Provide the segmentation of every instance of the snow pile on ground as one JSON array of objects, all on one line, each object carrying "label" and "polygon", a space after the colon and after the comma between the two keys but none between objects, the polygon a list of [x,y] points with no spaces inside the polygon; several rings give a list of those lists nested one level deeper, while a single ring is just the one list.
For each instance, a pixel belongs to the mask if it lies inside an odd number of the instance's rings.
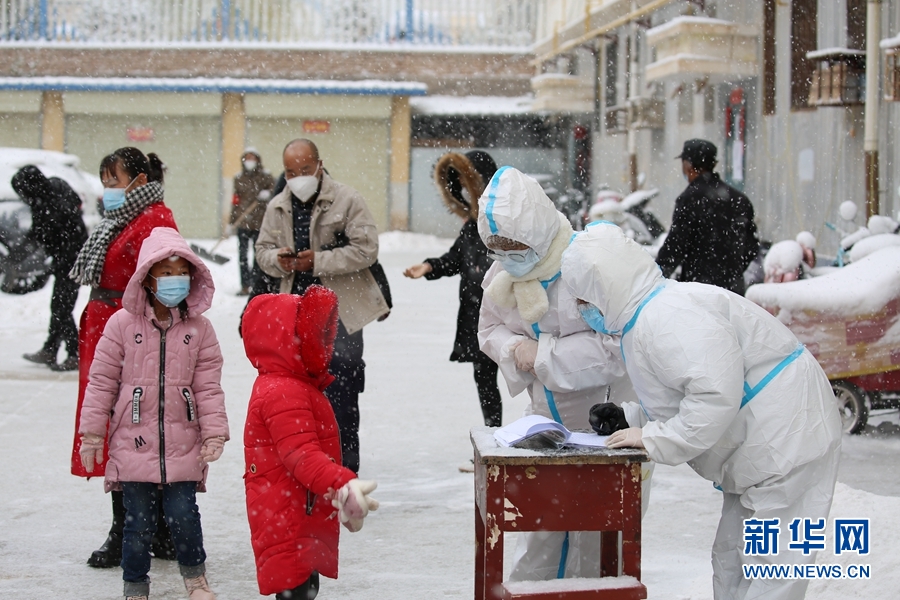
[{"label": "snow pile on ground", "polygon": [[[472,475],[460,473],[457,467],[471,458],[470,428],[483,425],[470,365],[448,362],[453,343],[457,308],[458,279],[412,280],[402,277],[402,269],[445,250],[452,241],[394,231],[381,236],[381,260],[391,284],[395,305],[388,320],[365,327],[366,390],[361,399],[362,478],[378,480],[377,499],[382,503],[358,534],[341,533],[339,580],[323,579],[319,598],[358,600],[415,600],[425,598],[472,598],[474,586],[474,495]],[[77,382],[76,373],[57,373],[22,360],[21,353],[36,351],[43,342],[49,317],[50,285],[27,296],[0,295],[0,454],[7,460],[0,503],[0,598],[35,600],[54,597],[106,600],[121,599],[121,569],[94,570],[83,563],[104,538],[110,522],[110,502],[97,478],[87,481],[69,475]],[[209,579],[220,600],[259,599],[247,524],[243,482],[242,434],[247,402],[256,373],[245,358],[236,323],[247,299],[235,295],[239,288],[235,238],[230,238],[216,250],[233,259],[225,265],[210,265],[217,288],[213,307],[207,314],[215,326],[225,358],[223,381],[232,436],[221,459],[210,466],[209,492],[198,496],[203,522]],[[894,411],[884,427],[871,428],[872,435],[845,437],[840,481],[832,515],[871,519],[872,554],[862,559],[819,555],[820,563],[847,561],[872,564],[872,579],[813,582],[808,599],[895,598],[900,579],[900,498],[872,494],[871,489],[900,497],[900,431]],[[649,510],[642,525],[642,579],[652,600],[711,600],[710,550],[721,508],[721,494],[686,466],[658,466],[654,472]],[[153,598],[182,599],[185,592],[175,563],[154,560],[151,573]],[[506,424],[523,415],[524,397],[510,398],[501,382]],[[507,573],[515,546],[515,534],[505,542]],[[75,314],[80,314],[88,295],[82,288]],[[215,240],[200,240],[201,245],[210,248]]]},{"label": "snow pile on ground", "polygon": [[409,252],[442,253],[451,247],[454,240],[430,235],[418,234],[409,232],[397,231],[392,231],[379,235],[379,253],[386,253]]}]

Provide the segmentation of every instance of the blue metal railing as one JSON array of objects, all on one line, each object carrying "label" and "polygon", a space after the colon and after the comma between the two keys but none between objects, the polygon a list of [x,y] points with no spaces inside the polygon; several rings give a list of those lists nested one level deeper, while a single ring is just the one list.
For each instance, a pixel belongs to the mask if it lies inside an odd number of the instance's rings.
[{"label": "blue metal railing", "polygon": [[248,45],[259,44],[321,44],[380,45],[402,44],[452,46],[526,47],[533,43],[538,0],[287,0],[0,0],[0,42],[79,43],[104,45],[141,44],[187,44],[218,43]]}]

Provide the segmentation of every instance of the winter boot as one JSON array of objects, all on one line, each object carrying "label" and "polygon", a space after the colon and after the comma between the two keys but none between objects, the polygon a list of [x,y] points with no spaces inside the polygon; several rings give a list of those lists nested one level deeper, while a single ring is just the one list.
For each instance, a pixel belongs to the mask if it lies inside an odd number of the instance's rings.
[{"label": "winter boot", "polygon": [[149,594],[150,582],[124,582],[124,596],[125,600],[149,600]]},{"label": "winter boot", "polygon": [[205,574],[194,577],[184,577],[185,586],[190,600],[216,600],[216,596],[210,590]]},{"label": "winter boot", "polygon": [[99,568],[111,568],[120,566],[122,558],[122,546],[125,512],[122,492],[113,491],[111,495],[113,508],[113,522],[108,537],[101,547],[93,552],[87,563],[90,567]]},{"label": "winter boot", "polygon": [[309,578],[301,586],[276,594],[276,600],[313,600],[317,595],[319,588],[319,574],[314,570]]},{"label": "winter boot", "polygon": [[56,357],[57,351],[43,347],[40,351],[30,354],[23,354],[22,357],[26,360],[34,363],[48,365],[56,363]]},{"label": "winter boot", "polygon": [[78,357],[69,355],[62,363],[51,362],[48,366],[52,371],[61,372],[73,371],[78,370],[79,366]]}]

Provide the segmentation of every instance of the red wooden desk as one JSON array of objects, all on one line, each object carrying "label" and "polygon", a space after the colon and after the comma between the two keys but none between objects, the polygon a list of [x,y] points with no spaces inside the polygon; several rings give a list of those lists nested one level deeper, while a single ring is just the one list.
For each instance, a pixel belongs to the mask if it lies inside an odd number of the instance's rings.
[{"label": "red wooden desk", "polygon": [[[493,438],[493,428],[475,426],[470,433],[475,452],[475,529],[476,537],[475,600],[559,599],[576,600],[639,600],[647,597],[646,589],[640,581],[641,505],[641,463],[649,460],[645,451],[634,449],[588,449],[528,450],[500,447]],[[504,533],[522,531],[601,531],[601,578],[512,583],[502,581]],[[618,532],[622,532],[622,546],[618,548]]]}]

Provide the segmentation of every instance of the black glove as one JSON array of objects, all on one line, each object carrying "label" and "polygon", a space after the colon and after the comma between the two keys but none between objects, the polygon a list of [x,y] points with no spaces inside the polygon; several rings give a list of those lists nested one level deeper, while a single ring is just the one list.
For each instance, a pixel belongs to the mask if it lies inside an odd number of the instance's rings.
[{"label": "black glove", "polygon": [[629,425],[625,417],[624,409],[612,403],[600,403],[591,407],[589,415],[589,419],[592,429],[599,435],[606,436],[623,429],[627,429]]}]

